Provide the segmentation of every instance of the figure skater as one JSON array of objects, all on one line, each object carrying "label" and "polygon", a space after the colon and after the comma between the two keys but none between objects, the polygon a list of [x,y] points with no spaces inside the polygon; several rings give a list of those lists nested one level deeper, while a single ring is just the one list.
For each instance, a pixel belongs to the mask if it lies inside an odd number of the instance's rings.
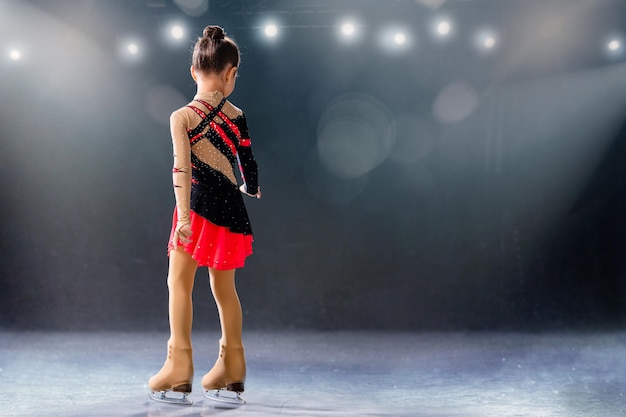
[{"label": "figure skater", "polygon": [[[201,380],[206,397],[238,403],[244,403],[239,394],[244,391],[246,368],[242,338],[242,311],[235,284],[235,270],[244,266],[245,260],[252,252],[253,235],[241,193],[261,199],[258,183],[257,165],[253,156],[245,114],[226,99],[234,90],[240,58],[239,47],[219,26],[207,26],[195,45],[192,58],[191,75],[197,85],[197,93],[192,102],[171,114],[170,123],[174,157],[172,176],[176,203],[168,247],[169,263],[168,277],[170,334],[167,357],[161,370],[149,380],[150,397],[158,401],[191,405],[187,397],[191,391],[194,373],[191,338],[192,324],[192,293],[197,266],[207,266],[211,290],[217,306],[221,328],[218,357],[213,367]],[[239,188],[235,171],[238,165],[244,183]],[[182,393],[182,398],[166,397],[168,391]]]}]

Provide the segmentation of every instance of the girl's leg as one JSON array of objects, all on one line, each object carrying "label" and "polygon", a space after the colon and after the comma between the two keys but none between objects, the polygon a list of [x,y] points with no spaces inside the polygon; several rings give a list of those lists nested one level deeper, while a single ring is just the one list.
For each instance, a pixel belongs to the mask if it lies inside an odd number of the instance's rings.
[{"label": "girl's leg", "polygon": [[243,346],[242,341],[242,311],[235,284],[235,269],[227,270],[218,270],[213,268],[209,268],[210,283],[212,292],[218,309],[222,333],[221,344],[234,348],[240,348]]},{"label": "girl's leg", "polygon": [[211,289],[218,309],[222,334],[220,341],[220,351],[219,356],[214,366],[202,379],[202,385],[205,390],[224,389],[237,392],[243,392],[246,373],[246,368],[242,338],[242,311],[235,285],[235,270],[220,270],[209,268]]},{"label": "girl's leg", "polygon": [[183,248],[178,248],[170,252],[170,258],[168,275],[169,305],[170,338],[169,344],[182,348],[191,348],[191,335],[193,316],[192,295],[194,284],[194,279],[198,264]]},{"label": "girl's leg", "polygon": [[191,392],[191,385],[193,378],[193,366],[191,336],[191,329],[193,316],[192,293],[195,275],[198,266],[196,261],[186,252],[181,247],[170,252],[168,277],[170,337],[168,341],[168,356],[161,370],[149,380],[148,385],[152,391],[168,391]]}]

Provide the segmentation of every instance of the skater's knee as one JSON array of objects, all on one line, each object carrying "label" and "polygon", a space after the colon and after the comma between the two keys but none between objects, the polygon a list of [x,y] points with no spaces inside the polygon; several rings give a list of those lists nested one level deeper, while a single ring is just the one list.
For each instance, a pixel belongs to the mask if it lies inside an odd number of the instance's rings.
[{"label": "skater's knee", "polygon": [[169,274],[167,280],[167,284],[169,289],[173,290],[177,290],[190,291],[193,289],[193,276],[187,276],[180,274]]}]

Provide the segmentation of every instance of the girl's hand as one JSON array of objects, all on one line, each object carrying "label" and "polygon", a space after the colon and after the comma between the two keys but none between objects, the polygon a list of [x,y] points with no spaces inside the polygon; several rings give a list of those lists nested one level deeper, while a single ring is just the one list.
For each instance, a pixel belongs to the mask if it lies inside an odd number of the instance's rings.
[{"label": "girl's hand", "polygon": [[241,192],[251,197],[255,197],[258,199],[262,198],[261,197],[261,190],[259,185],[258,190],[256,194],[250,194],[247,192],[246,185],[244,184],[239,187]]},{"label": "girl's hand", "polygon": [[191,242],[192,231],[189,222],[178,222],[175,230],[172,243],[175,250],[178,246],[179,241],[185,244],[187,244]]}]

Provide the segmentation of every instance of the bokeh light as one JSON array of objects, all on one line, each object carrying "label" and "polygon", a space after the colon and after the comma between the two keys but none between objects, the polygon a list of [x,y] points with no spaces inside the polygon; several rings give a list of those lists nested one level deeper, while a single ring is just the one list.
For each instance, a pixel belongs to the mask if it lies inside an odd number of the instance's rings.
[{"label": "bokeh light", "polygon": [[450,34],[452,27],[450,22],[446,20],[441,20],[437,25],[437,32],[440,36],[444,37]]},{"label": "bokeh light", "polygon": [[128,43],[126,48],[128,53],[131,55],[138,55],[139,53],[139,47],[136,43],[132,42],[130,43]]},{"label": "bokeh light", "polygon": [[477,49],[483,52],[489,52],[495,50],[499,45],[499,39],[494,30],[488,29],[484,29],[479,31],[475,37],[475,45]]},{"label": "bokeh light", "polygon": [[344,36],[348,37],[352,37],[355,33],[356,28],[353,22],[349,21],[345,22],[341,25],[341,32]]},{"label": "bokeh light", "polygon": [[446,16],[441,16],[434,19],[430,26],[431,33],[436,39],[443,40],[450,38],[454,32],[454,22],[450,17]]},{"label": "bokeh light", "polygon": [[466,82],[462,81],[456,81],[449,84],[440,91],[435,100],[433,107],[433,113],[436,119],[441,123],[447,124],[461,121],[470,115],[478,105],[478,94],[473,86]]},{"label": "bokeh light", "polygon": [[397,45],[402,45],[406,44],[407,40],[407,37],[405,33],[403,32],[397,32],[394,36],[394,43]]},{"label": "bokeh light", "polygon": [[13,61],[18,61],[22,59],[22,53],[17,49],[13,49],[9,51],[9,58]]},{"label": "bokeh light", "polygon": [[209,9],[209,0],[174,0],[174,3],[186,14],[193,17],[198,17],[204,15]]},{"label": "bokeh light", "polygon": [[354,179],[369,173],[387,158],[391,150],[395,136],[395,123],[391,113],[385,105],[373,97],[365,94],[349,94],[338,98],[327,107],[318,124],[317,135],[317,147],[320,161],[327,171],[338,178],[345,179]]},{"label": "bokeh light", "polygon": [[619,40],[615,39],[614,39],[610,41],[607,46],[610,51],[615,51],[613,52],[620,50],[622,46]]},{"label": "bokeh light", "polygon": [[138,62],[143,58],[145,53],[143,45],[140,41],[135,38],[129,38],[119,43],[119,53],[124,60],[131,62]]},{"label": "bokeh light", "polygon": [[170,29],[170,33],[171,37],[175,40],[182,40],[185,35],[185,31],[183,27],[182,26],[178,24],[173,24]]},{"label": "bokeh light", "polygon": [[337,24],[338,41],[343,44],[354,44],[357,40],[361,38],[361,25],[355,18],[349,17],[351,18],[345,18]]},{"label": "bokeh light", "polygon": [[379,47],[385,52],[394,53],[407,52],[413,45],[414,41],[413,32],[403,25],[390,25],[383,28],[379,33],[377,38]]},{"label": "bokeh light", "polygon": [[624,54],[624,39],[621,35],[617,35],[613,34],[612,36],[608,37],[605,41],[605,52],[610,58],[617,59],[621,59]]},{"label": "bokeh light", "polygon": [[275,38],[278,34],[278,27],[274,24],[266,24],[263,31],[266,37],[271,38]]}]

